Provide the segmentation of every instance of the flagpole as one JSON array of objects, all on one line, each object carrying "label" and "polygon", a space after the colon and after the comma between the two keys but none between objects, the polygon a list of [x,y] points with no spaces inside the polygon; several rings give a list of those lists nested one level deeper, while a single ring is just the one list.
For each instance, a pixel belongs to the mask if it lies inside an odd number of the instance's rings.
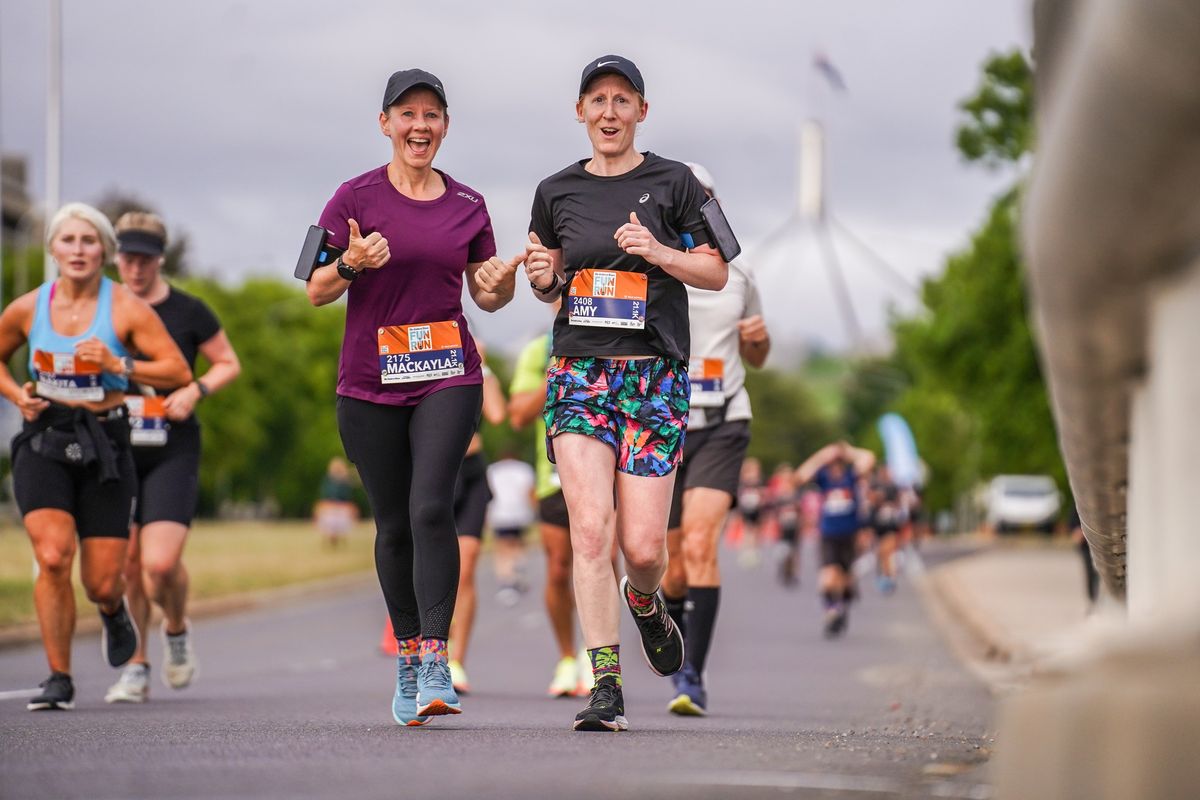
[{"label": "flagpole", "polygon": [[[49,0],[49,15],[48,82],[46,120],[46,195],[43,225],[47,227],[60,206],[61,178],[62,54],[62,0]],[[44,260],[44,280],[54,280],[57,276],[57,263],[47,255]]]}]

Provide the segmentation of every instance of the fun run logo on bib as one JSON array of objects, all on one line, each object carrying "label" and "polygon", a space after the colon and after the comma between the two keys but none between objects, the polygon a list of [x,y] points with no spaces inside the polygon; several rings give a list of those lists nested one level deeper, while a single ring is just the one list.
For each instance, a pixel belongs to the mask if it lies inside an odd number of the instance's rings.
[{"label": "fun run logo on bib", "polygon": [[81,360],[71,353],[52,353],[36,349],[33,359],[36,376],[36,389],[38,396],[48,400],[80,402],[98,402],[104,399],[105,391],[101,383],[101,367],[97,364]]},{"label": "fun run logo on bib", "polygon": [[723,372],[724,364],[721,359],[711,358],[694,359],[689,367],[689,373],[691,389],[690,404],[697,407],[719,407],[724,405],[725,399],[723,384]]},{"label": "fun run logo on bib", "polygon": [[463,375],[465,371],[464,355],[459,325],[456,320],[408,325],[379,327],[378,332],[378,352],[381,384],[390,384],[432,380]]},{"label": "fun run logo on bib", "polygon": [[572,280],[569,292],[569,324],[582,326],[644,329],[648,290],[648,283],[646,274],[621,271],[582,269],[577,272]]},{"label": "fun run logo on bib", "polygon": [[125,404],[129,412],[130,436],[131,443],[136,446],[163,446],[167,443],[169,424],[166,417],[164,398],[159,396],[128,395],[125,399]]}]

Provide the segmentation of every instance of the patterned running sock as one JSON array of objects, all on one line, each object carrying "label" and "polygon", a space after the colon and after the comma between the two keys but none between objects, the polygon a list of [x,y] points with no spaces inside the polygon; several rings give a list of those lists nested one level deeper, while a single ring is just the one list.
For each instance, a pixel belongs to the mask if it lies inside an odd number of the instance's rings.
[{"label": "patterned running sock", "polygon": [[630,581],[625,580],[626,592],[626,600],[632,611],[638,616],[648,616],[654,613],[655,607],[654,600],[657,592],[645,593],[641,592],[634,587]]},{"label": "patterned running sock", "polygon": [[616,644],[609,646],[604,646],[587,650],[591,662],[594,680],[598,682],[603,677],[610,676],[614,677],[618,686],[622,684],[621,670],[619,658],[620,644]]},{"label": "patterned running sock", "polygon": [[421,651],[421,641],[420,635],[404,638],[397,638],[398,652],[399,656],[404,656],[419,655]]},{"label": "patterned running sock", "polygon": [[448,660],[448,645],[446,639],[432,638],[423,638],[420,642],[420,655],[423,660],[426,655],[432,653],[440,660]]},{"label": "patterned running sock", "polygon": [[664,594],[664,603],[669,615],[675,623],[681,634],[686,637],[686,626],[685,622],[686,612],[687,597],[673,598]]}]

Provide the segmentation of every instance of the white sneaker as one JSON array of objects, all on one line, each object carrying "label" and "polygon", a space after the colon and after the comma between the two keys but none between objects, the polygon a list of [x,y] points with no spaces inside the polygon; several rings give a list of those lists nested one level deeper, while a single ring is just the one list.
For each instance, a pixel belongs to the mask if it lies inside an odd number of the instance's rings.
[{"label": "white sneaker", "polygon": [[592,669],[590,657],[586,648],[582,648],[576,659],[579,672],[579,679],[576,691],[577,696],[584,697],[588,696],[595,684],[594,674]]},{"label": "white sneaker", "polygon": [[124,667],[117,682],[110,687],[104,699],[108,703],[144,703],[148,698],[149,666],[145,664],[130,663]]},{"label": "white sneaker", "polygon": [[174,689],[182,689],[190,684],[197,668],[196,659],[191,645],[189,624],[183,634],[167,635],[165,621],[162,628],[164,648],[162,679],[165,685]]},{"label": "white sneaker", "polygon": [[579,670],[576,658],[572,655],[560,659],[556,667],[553,679],[548,688],[548,694],[552,697],[567,697],[577,695],[579,680]]}]

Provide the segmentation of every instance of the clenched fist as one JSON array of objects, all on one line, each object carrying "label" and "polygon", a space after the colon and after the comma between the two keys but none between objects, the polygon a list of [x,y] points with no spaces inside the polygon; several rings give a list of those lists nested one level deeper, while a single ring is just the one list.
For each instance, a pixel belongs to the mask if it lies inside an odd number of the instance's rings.
[{"label": "clenched fist", "polygon": [[526,275],[534,288],[540,290],[548,290],[556,280],[553,261],[549,251],[541,242],[537,234],[531,231],[526,244],[525,265]]}]

